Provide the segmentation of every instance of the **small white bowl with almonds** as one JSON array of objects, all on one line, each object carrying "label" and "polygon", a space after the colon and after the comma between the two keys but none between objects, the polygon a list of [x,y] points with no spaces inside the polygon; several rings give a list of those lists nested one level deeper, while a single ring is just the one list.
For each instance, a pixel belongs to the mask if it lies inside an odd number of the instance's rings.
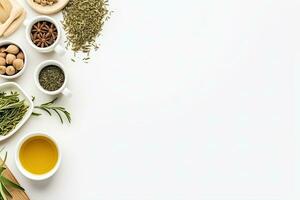
[{"label": "small white bowl with almonds", "polygon": [[12,41],[6,40],[0,42],[0,77],[6,79],[13,79],[19,77],[24,73],[27,63],[27,58],[26,54],[21,46]]}]

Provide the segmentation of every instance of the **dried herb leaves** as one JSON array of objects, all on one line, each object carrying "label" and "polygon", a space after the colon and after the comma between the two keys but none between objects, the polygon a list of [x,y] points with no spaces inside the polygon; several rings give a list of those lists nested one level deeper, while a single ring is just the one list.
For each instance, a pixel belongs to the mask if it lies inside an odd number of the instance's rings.
[{"label": "dried herb leaves", "polygon": [[16,92],[9,93],[9,94],[3,92],[1,93],[0,94],[0,135],[4,136],[6,135],[16,127],[23,118],[25,115],[28,109],[28,105],[26,105],[24,100],[20,100],[19,98],[19,94]]},{"label": "dried herb leaves", "polygon": [[63,85],[65,81],[65,76],[63,70],[59,67],[54,65],[50,65],[45,67],[40,71],[39,78],[39,82],[40,84],[45,90],[50,91],[55,91],[61,88]]},{"label": "dried herb leaves", "polygon": [[96,39],[100,34],[102,30],[105,21],[109,18],[108,1],[106,0],[70,0],[66,7],[64,8],[63,13],[64,18],[62,23],[65,31],[66,31],[67,45],[72,51],[77,52],[89,53],[93,49],[98,48],[96,43]]}]

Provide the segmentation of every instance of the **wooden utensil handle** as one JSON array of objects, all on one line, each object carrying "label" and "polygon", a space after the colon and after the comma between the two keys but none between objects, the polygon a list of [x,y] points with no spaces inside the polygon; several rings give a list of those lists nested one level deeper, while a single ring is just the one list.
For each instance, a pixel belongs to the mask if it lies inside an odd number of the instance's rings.
[{"label": "wooden utensil handle", "polygon": [[[21,190],[14,189],[10,190],[10,192],[11,193],[13,198],[9,199],[12,200],[30,200],[30,199],[27,194],[23,191]],[[17,180],[14,176],[10,170],[7,166],[6,167],[5,165],[6,169],[3,173],[5,177],[19,184]],[[2,161],[0,158],[0,163],[2,163]]]},{"label": "wooden utensil handle", "polygon": [[0,38],[6,30],[16,18],[18,18],[22,13],[22,8],[16,4],[17,5],[12,5],[14,6],[11,11],[10,15],[6,22],[1,25],[0,28]]},{"label": "wooden utensil handle", "polygon": [[23,8],[23,13],[16,19],[12,23],[7,29],[4,33],[3,36],[6,37],[7,37],[14,33],[21,25],[26,17],[26,12]]}]

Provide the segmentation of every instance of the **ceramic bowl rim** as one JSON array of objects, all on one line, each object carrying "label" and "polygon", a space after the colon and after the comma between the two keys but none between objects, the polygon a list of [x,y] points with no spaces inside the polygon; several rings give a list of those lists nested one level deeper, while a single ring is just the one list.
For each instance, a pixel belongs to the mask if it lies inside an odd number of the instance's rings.
[{"label": "ceramic bowl rim", "polygon": [[[61,150],[59,145],[58,144],[57,140],[48,134],[42,131],[36,131],[27,134],[20,139],[17,144],[17,148],[15,152],[15,160],[18,170],[26,177],[32,180],[41,181],[41,180],[45,180],[49,178],[54,175],[57,171],[60,165],[61,161]],[[19,158],[19,155],[21,147],[27,140],[36,136],[40,136],[45,137],[51,140],[55,145],[57,149],[58,155],[58,159],[53,169],[52,168],[49,172],[40,175],[34,174],[26,170],[22,165]]]},{"label": "ceramic bowl rim", "polygon": [[5,75],[1,75],[0,73],[0,77],[8,80],[14,79],[20,77],[24,72],[27,66],[27,55],[25,51],[24,50],[23,46],[14,41],[10,40],[2,40],[4,41],[0,41],[0,47],[4,45],[8,45],[12,44],[15,45],[23,52],[24,56],[24,64],[22,69],[17,73],[11,76]]},{"label": "ceramic bowl rim", "polygon": [[17,126],[6,135],[4,136],[0,136],[0,141],[3,141],[7,139],[16,133],[27,121],[30,117],[33,111],[34,106],[32,101],[30,97],[28,95],[21,87],[21,86],[14,82],[7,82],[0,84],[0,88],[3,87],[8,86],[12,86],[16,88],[20,91],[21,95],[23,95],[26,100],[29,104],[29,107],[25,115],[21,121],[17,124]]},{"label": "ceramic bowl rim", "polygon": [[[49,52],[53,50],[59,43],[60,38],[61,36],[61,32],[59,24],[55,19],[49,16],[44,15],[40,15],[33,18],[34,19],[29,20],[28,24],[26,24],[26,38],[32,47],[40,52]],[[32,27],[37,21],[47,21],[54,24],[56,28],[58,33],[57,34],[57,38],[55,42],[51,45],[48,47],[42,48],[35,45],[32,41],[30,35]]]},{"label": "ceramic bowl rim", "polygon": [[[41,62],[36,69],[34,75],[34,80],[35,84],[38,88],[39,90],[48,95],[56,95],[62,93],[62,92],[66,87],[68,79],[68,76],[65,69],[64,65],[60,62],[56,60],[46,60],[42,62]],[[53,91],[49,91],[45,90],[40,84],[39,81],[39,77],[40,71],[45,67],[49,65],[54,65],[58,67],[63,71],[65,78],[63,85],[57,90]]]}]

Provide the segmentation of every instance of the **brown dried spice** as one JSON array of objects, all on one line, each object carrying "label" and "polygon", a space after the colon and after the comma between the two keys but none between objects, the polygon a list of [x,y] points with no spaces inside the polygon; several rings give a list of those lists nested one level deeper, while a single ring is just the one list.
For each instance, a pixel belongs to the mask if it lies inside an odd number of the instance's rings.
[{"label": "brown dried spice", "polygon": [[36,23],[32,26],[31,33],[31,39],[35,45],[41,48],[49,47],[50,46],[56,41],[58,32],[56,27],[53,23],[46,21],[41,21]]}]

